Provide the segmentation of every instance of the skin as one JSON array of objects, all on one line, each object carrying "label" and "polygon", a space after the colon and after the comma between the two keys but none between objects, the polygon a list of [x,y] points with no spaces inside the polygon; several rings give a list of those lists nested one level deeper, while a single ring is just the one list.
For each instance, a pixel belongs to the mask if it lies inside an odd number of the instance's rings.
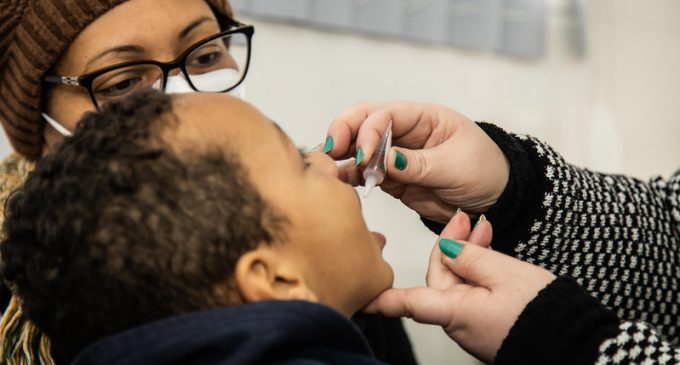
[{"label": "skin", "polygon": [[[509,178],[509,163],[501,150],[487,134],[468,118],[454,110],[441,105],[401,101],[386,104],[368,103],[359,104],[345,111],[334,120],[327,133],[332,136],[335,143],[329,154],[335,158],[353,156],[360,147],[364,151],[363,167],[368,163],[385,129],[392,120],[393,147],[388,154],[387,175],[381,189],[395,197],[424,217],[442,223],[447,223],[458,207],[474,214],[484,213],[496,202],[504,190]],[[405,169],[401,170],[395,167],[396,150],[406,156],[408,163]]]},{"label": "skin", "polygon": [[493,363],[497,353],[518,317],[530,301],[555,278],[553,274],[542,268],[485,248],[491,240],[490,227],[487,222],[481,223],[465,238],[470,229],[470,222],[465,214],[456,214],[449,222],[440,237],[456,240],[465,245],[456,258],[446,257],[436,244],[433,250],[428,270],[426,287],[387,290],[369,305],[367,311],[388,316],[409,317],[419,322],[441,326],[447,335],[468,352],[485,363]]},{"label": "skin", "polygon": [[[220,124],[200,123],[190,128],[186,122],[180,129],[186,144],[191,136],[194,145],[204,145],[215,140],[215,136],[240,136],[220,141],[232,145],[235,140],[245,143],[239,149],[249,163],[255,163],[251,177],[268,201],[279,208],[291,220],[293,229],[287,234],[291,242],[273,247],[264,247],[245,256],[238,270],[239,284],[243,301],[271,299],[307,299],[327,304],[346,314],[354,313],[382,291],[392,286],[392,271],[380,256],[384,239],[382,235],[370,233],[361,217],[358,200],[353,189],[336,178],[340,174],[331,160],[320,154],[312,154],[307,157],[311,165],[307,173],[311,178],[300,181],[291,180],[291,172],[301,172],[300,156],[287,139],[286,150],[282,152],[278,143],[263,143],[263,136],[279,138],[277,129],[258,112],[246,105],[238,105],[236,114],[225,113],[222,106],[234,104],[220,99],[221,108],[194,108],[184,101],[178,101],[178,114],[191,109],[185,120],[220,120]],[[175,59],[196,42],[219,31],[219,26],[210,8],[203,0],[130,0],[105,13],[81,32],[54,67],[54,73],[71,76],[80,75],[123,62],[152,59],[167,62]],[[72,131],[83,113],[95,109],[85,88],[61,85],[49,88],[45,112]],[[45,130],[46,152],[64,137],[48,126]],[[122,46],[133,46],[142,52],[115,52],[99,57],[104,51]],[[253,126],[243,123],[223,123],[227,115],[242,120],[256,119]],[[179,35],[197,21],[206,18],[211,21],[204,21],[180,40]],[[272,156],[285,156],[293,166],[268,158]],[[207,110],[219,111],[220,115],[207,115]],[[333,214],[319,214],[320,207]],[[306,189],[305,181],[316,182]],[[270,181],[280,182],[274,188]],[[273,255],[273,250],[284,250]],[[343,244],[337,244],[341,236]]]},{"label": "skin", "polygon": [[[393,147],[388,154],[387,177],[381,188],[427,218],[447,224],[440,237],[460,241],[464,246],[456,258],[444,257],[437,244],[433,249],[428,270],[426,287],[386,290],[365,309],[388,316],[408,317],[422,323],[440,325],[449,337],[470,353],[486,363],[492,363],[505,338],[527,304],[556,277],[545,269],[478,246],[487,246],[491,240],[490,227],[486,221],[479,224],[470,232],[470,222],[465,214],[455,213],[456,208],[475,213],[483,213],[495,204],[507,185],[510,167],[502,151],[481,129],[465,116],[445,106],[402,101],[385,104],[367,103],[357,105],[343,112],[329,127],[328,134],[336,142],[329,154],[335,158],[351,156],[361,147],[364,153],[364,166],[377,146],[380,136],[391,120],[393,133]],[[395,154],[397,150],[406,156],[409,165],[403,170],[395,168]],[[360,177],[347,174],[347,181],[353,184],[361,183]]]},{"label": "skin", "polygon": [[[188,102],[178,110],[182,120],[202,121],[197,126],[182,122],[182,144],[191,140],[201,146],[210,141],[227,144],[239,141],[239,152],[250,169],[251,178],[267,201],[287,215],[291,222],[288,241],[279,245],[261,247],[244,255],[237,265],[237,282],[242,300],[301,299],[324,303],[349,316],[392,285],[392,271],[379,254],[385,241],[381,235],[369,233],[362,219],[354,190],[337,179],[358,183],[356,170],[338,171],[328,158],[319,154],[308,155],[309,168],[302,169],[303,162],[290,143],[276,143],[278,130],[253,108],[235,101],[215,100],[197,105],[212,105],[204,111]],[[394,143],[407,157],[409,165],[405,171],[388,168],[388,179],[381,187],[426,217],[443,222],[449,219],[458,206],[472,212],[483,212],[496,202],[507,182],[509,166],[498,147],[466,118],[453,111],[437,106],[402,102],[384,105],[362,103],[339,116],[328,131],[336,143],[331,156],[353,155],[359,146],[365,150],[364,164],[369,160],[381,133],[391,117],[395,123]],[[202,0],[131,0],[111,10],[92,23],[77,37],[54,67],[56,74],[74,76],[130,60],[151,59],[167,62],[174,59],[195,42],[220,31],[210,7]],[[424,311],[417,305],[429,303],[420,291],[387,290],[371,305],[372,310],[394,315],[405,314],[423,322],[441,324],[450,336],[483,359],[492,359],[511,322],[500,315],[515,316],[539,286],[550,279],[549,275],[534,266],[513,261],[494,264],[507,264],[510,271],[525,274],[529,289],[514,297],[513,310],[492,316],[495,340],[480,342],[484,337],[474,331],[486,322],[466,323],[462,313],[473,312],[473,308],[455,313],[442,309],[440,301],[435,312]],[[71,131],[83,113],[94,109],[87,91],[81,87],[52,86],[47,95],[45,111]],[[442,258],[435,246],[428,274],[428,289],[456,291],[473,272]],[[486,221],[470,232],[455,225],[446,237],[482,244],[490,242],[490,225]],[[480,309],[509,300],[499,288],[493,290],[494,297],[484,294],[488,300],[475,303]],[[46,152],[63,137],[51,128],[45,128]],[[130,45],[140,49],[140,53],[118,52],[97,58],[106,49]],[[256,123],[227,128],[227,114],[236,118],[250,118]],[[451,183],[439,174],[445,166],[457,174],[452,190],[441,186]],[[211,20],[203,22],[182,39],[177,36],[199,19]],[[443,155],[462,157],[452,164]],[[471,249],[465,248],[460,256],[470,256]],[[429,154],[421,149],[440,147]],[[319,214],[320,206],[331,214]],[[460,291],[480,294],[480,290]],[[388,156],[394,161],[394,148]]]},{"label": "skin", "polygon": [[248,172],[250,179],[266,202],[290,222],[285,227],[285,241],[272,245],[263,245],[241,257],[236,267],[236,279],[242,299],[246,302],[273,299],[296,299],[309,300],[325,304],[348,316],[352,315],[382,292],[392,286],[393,272],[381,255],[386,239],[379,233],[370,233],[362,216],[360,202],[354,188],[338,179],[338,170],[333,160],[321,153],[301,154],[286,135],[276,125],[247,103],[227,95],[219,94],[183,94],[175,97],[174,109],[181,122],[178,128],[166,137],[179,148],[195,149],[205,146],[218,146],[228,152],[237,153]]},{"label": "skin", "polygon": [[[56,64],[54,70],[55,74],[73,76],[80,75],[112,65],[135,60],[154,60],[166,62],[173,60],[189,47],[204,38],[220,31],[219,25],[208,4],[202,0],[130,0],[110,10],[93,22],[79,34]],[[56,85],[51,87],[47,95],[45,112],[72,131],[83,113],[94,110],[94,106],[86,89],[67,85]],[[48,126],[44,133],[46,144],[44,153],[64,137]],[[124,46],[133,46],[141,52],[115,52],[99,57],[106,50]],[[204,20],[180,39],[182,32],[200,20]],[[173,70],[175,75],[180,70]]]}]

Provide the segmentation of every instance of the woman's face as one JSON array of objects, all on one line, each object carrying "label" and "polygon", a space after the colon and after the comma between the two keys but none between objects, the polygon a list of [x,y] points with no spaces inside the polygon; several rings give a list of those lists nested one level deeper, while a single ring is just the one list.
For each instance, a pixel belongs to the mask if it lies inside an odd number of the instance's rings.
[{"label": "woman's face", "polygon": [[[203,0],[130,0],[112,9],[85,28],[73,42],[55,66],[54,73],[61,75],[81,75],[120,63],[140,60],[173,61],[185,50],[197,42],[220,31],[220,27],[209,5]],[[72,131],[83,113],[95,108],[86,89],[79,87],[60,85],[51,86],[47,96],[45,112],[68,129]],[[48,126],[45,130],[47,149],[62,138],[58,132]],[[174,69],[173,74],[180,71]]]}]

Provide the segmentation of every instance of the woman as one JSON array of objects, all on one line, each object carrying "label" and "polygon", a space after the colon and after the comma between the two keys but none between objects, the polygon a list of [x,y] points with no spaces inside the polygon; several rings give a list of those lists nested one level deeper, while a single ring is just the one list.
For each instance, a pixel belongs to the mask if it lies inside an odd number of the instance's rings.
[{"label": "woman", "polygon": [[[230,5],[224,0],[102,0],[96,1],[74,0],[11,0],[0,5],[0,46],[4,51],[0,55],[0,119],[17,154],[10,157],[2,166],[2,202],[32,167],[30,160],[37,159],[72,131],[81,115],[109,101],[122,98],[141,88],[154,88],[172,92],[202,91],[239,93],[239,86],[247,73],[253,28],[233,21]],[[49,341],[37,333],[30,324],[21,320],[20,308],[15,298],[4,313],[2,323],[2,359],[18,363],[52,363],[49,357]],[[360,322],[379,356],[391,362],[393,357],[406,363],[414,362],[409,342],[399,321],[385,321],[378,317],[366,317]]]},{"label": "woman", "polygon": [[[680,234],[680,171],[668,180],[655,178],[647,183],[627,176],[601,174],[572,166],[548,146],[535,138],[510,134],[491,124],[473,122],[455,111],[439,105],[400,102],[389,104],[362,104],[349,109],[335,120],[327,132],[333,158],[356,154],[360,167],[370,158],[381,134],[391,121],[394,146],[388,156],[387,177],[381,188],[418,212],[430,229],[439,233],[457,209],[488,217],[494,225],[493,249],[539,266],[530,265],[494,252],[454,242],[439,242],[443,253],[455,260],[444,259],[438,248],[432,254],[427,288],[386,292],[372,308],[388,315],[408,315],[419,321],[443,325],[448,334],[480,359],[502,363],[635,363],[680,361]],[[579,285],[597,300],[590,298]]]}]

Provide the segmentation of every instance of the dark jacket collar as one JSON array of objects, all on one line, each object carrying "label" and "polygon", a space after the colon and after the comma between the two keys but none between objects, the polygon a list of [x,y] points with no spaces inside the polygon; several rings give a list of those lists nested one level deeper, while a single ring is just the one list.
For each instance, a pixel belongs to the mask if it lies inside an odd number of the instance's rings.
[{"label": "dark jacket collar", "polygon": [[77,365],[102,364],[134,365],[189,364],[260,364],[293,358],[298,354],[310,350],[322,357],[346,354],[362,359],[361,363],[374,363],[368,345],[356,327],[347,319],[337,312],[325,306],[302,301],[266,301],[226,308],[197,312],[170,318],[138,327],[100,340],[83,350],[72,364]]}]

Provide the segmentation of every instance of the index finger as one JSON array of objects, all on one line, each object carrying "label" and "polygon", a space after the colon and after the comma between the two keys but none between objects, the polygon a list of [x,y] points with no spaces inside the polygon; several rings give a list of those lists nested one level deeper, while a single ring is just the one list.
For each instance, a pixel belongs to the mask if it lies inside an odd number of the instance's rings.
[{"label": "index finger", "polygon": [[[429,287],[437,289],[446,289],[463,281],[450,271],[451,270],[442,263],[443,254],[439,248],[438,239],[431,253],[430,260],[426,276],[426,282]],[[469,218],[466,214],[459,210],[450,220],[440,234],[440,238],[449,238],[455,240],[466,240],[470,234],[470,230],[471,226]]]},{"label": "index finger", "polygon": [[335,159],[340,159],[352,157],[356,151],[350,150],[361,126],[368,117],[370,115],[382,105],[376,102],[365,102],[353,106],[341,113],[331,124],[327,132],[327,137],[333,137],[333,147],[327,154]]},{"label": "index finger", "polygon": [[413,135],[409,143],[400,147],[413,148],[421,148],[429,137],[432,131],[432,123],[427,123],[432,117],[436,117],[440,107],[433,104],[403,101],[397,101],[382,105],[375,104],[369,105],[359,105],[357,109],[351,109],[336,119],[329,130],[329,135],[337,138],[340,145],[337,151],[333,151],[332,157],[338,157],[346,153],[353,140],[357,150],[362,149],[365,164],[369,161],[387,127],[392,123],[392,132],[394,141],[398,140],[406,135]]}]

